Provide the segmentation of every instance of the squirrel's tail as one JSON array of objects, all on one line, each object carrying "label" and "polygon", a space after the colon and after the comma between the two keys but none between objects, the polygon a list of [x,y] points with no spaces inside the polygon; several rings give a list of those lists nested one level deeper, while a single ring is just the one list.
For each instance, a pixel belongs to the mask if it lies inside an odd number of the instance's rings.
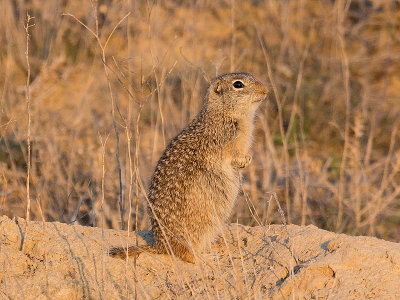
[{"label": "squirrel's tail", "polygon": [[[113,247],[109,249],[109,256],[117,258],[126,259],[127,255],[129,257],[136,255],[139,256],[140,253],[145,252],[156,254],[168,254],[165,250],[153,247],[154,246],[147,245],[143,246],[129,246],[128,248],[124,247]],[[194,264],[195,260],[192,252],[183,247],[183,248],[177,250],[181,251],[174,253],[180,258],[184,261]]]},{"label": "squirrel's tail", "polygon": [[129,257],[133,256],[136,252],[137,257],[140,253],[145,252],[149,252],[154,253],[156,252],[154,248],[150,246],[138,246],[140,247],[134,246],[129,246],[128,248],[122,247],[114,247],[109,249],[109,256],[124,259],[128,256]]}]

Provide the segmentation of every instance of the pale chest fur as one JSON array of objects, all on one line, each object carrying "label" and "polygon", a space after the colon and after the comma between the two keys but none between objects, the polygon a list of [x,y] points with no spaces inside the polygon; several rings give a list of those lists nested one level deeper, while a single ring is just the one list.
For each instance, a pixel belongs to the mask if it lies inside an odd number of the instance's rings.
[{"label": "pale chest fur", "polygon": [[248,154],[251,145],[253,140],[253,131],[254,129],[253,120],[242,120],[244,121],[239,122],[237,131],[235,136],[235,140],[234,143],[237,148],[238,152],[245,155]]},{"label": "pale chest fur", "polygon": [[232,134],[232,136],[229,142],[225,144],[223,157],[225,161],[233,161],[237,159],[243,158],[244,156],[248,155],[250,147],[252,143],[253,137],[253,131],[254,127],[252,118],[248,120],[241,120],[235,123],[236,128]]}]

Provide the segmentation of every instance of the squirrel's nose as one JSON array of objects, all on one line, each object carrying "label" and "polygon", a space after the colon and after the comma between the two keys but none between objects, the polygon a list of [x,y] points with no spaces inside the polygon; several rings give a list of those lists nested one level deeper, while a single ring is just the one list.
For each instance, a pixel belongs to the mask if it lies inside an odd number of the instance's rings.
[{"label": "squirrel's nose", "polygon": [[259,85],[259,92],[262,94],[267,95],[269,93],[269,89],[263,84],[260,82]]},{"label": "squirrel's nose", "polygon": [[263,86],[263,92],[266,96],[269,92],[269,89],[265,86]]}]

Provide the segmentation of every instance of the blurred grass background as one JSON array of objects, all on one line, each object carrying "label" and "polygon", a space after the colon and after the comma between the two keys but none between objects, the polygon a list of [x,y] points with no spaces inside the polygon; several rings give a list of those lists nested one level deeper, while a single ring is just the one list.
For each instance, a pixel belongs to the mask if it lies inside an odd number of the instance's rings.
[{"label": "blurred grass background", "polygon": [[[165,146],[197,113],[209,81],[218,74],[235,71],[251,72],[271,88],[269,100],[259,110],[252,153],[254,162],[244,171],[243,190],[231,220],[248,225],[283,222],[270,193],[276,192],[289,223],[312,224],[324,229],[351,234],[367,234],[395,241],[400,241],[400,151],[399,147],[400,83],[400,3],[394,0],[312,1],[233,0],[163,1],[45,1],[1,0],[0,19],[0,197],[0,214],[26,216],[27,108],[25,98],[27,71],[25,56],[25,24],[27,11],[34,18],[35,26],[30,28],[30,77],[32,158],[30,184],[32,219],[98,226],[103,215],[106,228],[121,228],[122,220],[133,231],[137,225],[141,229],[149,226],[145,213],[145,193],[154,167]],[[97,39],[72,16],[78,19],[95,33],[104,47],[109,36],[103,59]],[[120,182],[117,155],[120,162],[121,178]],[[121,194],[123,214],[119,204]]]}]

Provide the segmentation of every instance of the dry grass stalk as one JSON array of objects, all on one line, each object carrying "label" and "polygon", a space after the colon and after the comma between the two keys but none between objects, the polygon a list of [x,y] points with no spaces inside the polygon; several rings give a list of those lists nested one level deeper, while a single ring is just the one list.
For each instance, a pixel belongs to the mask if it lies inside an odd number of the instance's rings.
[{"label": "dry grass stalk", "polygon": [[26,50],[25,55],[27,67],[26,91],[27,116],[28,121],[27,138],[27,168],[26,191],[27,196],[26,216],[26,220],[29,221],[30,219],[30,209],[31,205],[30,190],[30,184],[31,162],[31,108],[30,89],[31,71],[29,59],[29,41],[30,37],[29,30],[32,27],[36,25],[30,21],[33,21],[34,17],[31,17],[27,12],[26,19],[25,29],[26,37]]}]

